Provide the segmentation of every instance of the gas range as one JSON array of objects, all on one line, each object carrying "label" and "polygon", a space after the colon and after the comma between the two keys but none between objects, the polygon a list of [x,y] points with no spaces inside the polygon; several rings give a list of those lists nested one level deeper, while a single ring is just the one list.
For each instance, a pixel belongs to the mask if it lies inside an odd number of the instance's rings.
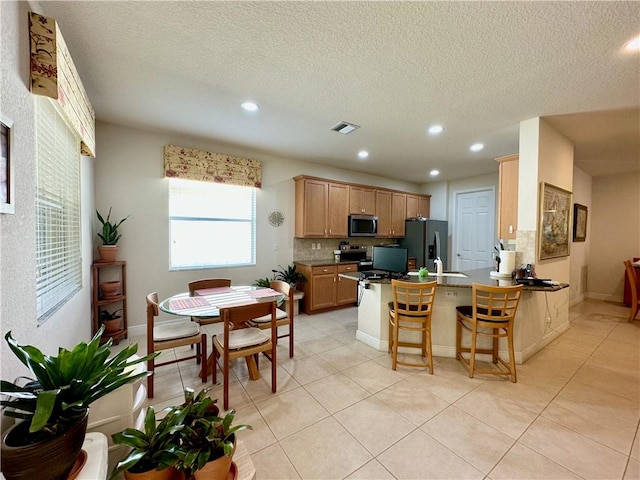
[{"label": "gas range", "polygon": [[340,262],[358,262],[358,271],[370,270],[372,267],[372,261],[370,257],[367,257],[367,247],[358,245],[344,245],[340,245]]}]

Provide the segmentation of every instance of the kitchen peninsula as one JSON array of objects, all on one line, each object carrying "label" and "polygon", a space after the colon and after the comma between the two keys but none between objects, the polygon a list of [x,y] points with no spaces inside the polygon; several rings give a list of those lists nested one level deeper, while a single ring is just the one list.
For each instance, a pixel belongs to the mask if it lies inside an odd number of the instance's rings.
[{"label": "kitchen peninsula", "polygon": [[[569,284],[562,283],[546,286],[531,286],[525,285],[516,316],[514,335],[515,361],[519,365],[543,348],[567,329],[569,325],[567,310],[561,307],[569,302]],[[510,278],[496,278],[490,275],[491,267],[465,272],[444,274],[440,277],[433,274],[422,280],[416,275],[410,275],[407,281],[417,282],[437,280],[438,284],[434,305],[432,320],[432,340],[433,356],[455,357],[456,325],[456,305],[472,305],[471,292],[471,283],[479,283],[487,285],[512,285],[516,282]],[[358,308],[358,328],[356,334],[358,340],[380,351],[386,351],[388,347],[388,303],[393,301],[390,279],[360,281],[359,273],[346,273],[339,276],[359,284],[359,291],[362,295]],[[368,283],[368,288],[364,287],[363,283]],[[407,352],[417,352],[410,348]],[[486,345],[479,343],[482,348]]]}]

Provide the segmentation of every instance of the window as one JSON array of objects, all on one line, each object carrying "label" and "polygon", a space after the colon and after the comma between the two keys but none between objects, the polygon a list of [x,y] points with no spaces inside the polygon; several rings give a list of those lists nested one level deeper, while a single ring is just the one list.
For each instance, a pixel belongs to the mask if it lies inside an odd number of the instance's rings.
[{"label": "window", "polygon": [[256,251],[256,188],[171,178],[169,184],[170,270],[255,265]]},{"label": "window", "polygon": [[82,286],[82,276],[80,210],[80,141],[66,123],[54,102],[45,97],[36,96],[36,260],[37,264],[36,287],[38,323],[41,323],[47,319],[77,292]]}]

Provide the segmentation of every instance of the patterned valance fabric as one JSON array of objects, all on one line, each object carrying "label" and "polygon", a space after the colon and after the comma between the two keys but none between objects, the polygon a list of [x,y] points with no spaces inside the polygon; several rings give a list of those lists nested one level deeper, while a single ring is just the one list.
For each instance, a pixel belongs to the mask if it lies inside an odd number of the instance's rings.
[{"label": "patterned valance fabric", "polygon": [[260,188],[261,184],[261,161],[254,160],[170,145],[166,145],[164,149],[164,177],[177,178]]},{"label": "patterned valance fabric", "polygon": [[57,100],[69,124],[81,139],[81,153],[95,158],[95,114],[58,26],[54,19],[30,11],[29,17],[30,51],[30,91],[35,94],[46,96]]}]

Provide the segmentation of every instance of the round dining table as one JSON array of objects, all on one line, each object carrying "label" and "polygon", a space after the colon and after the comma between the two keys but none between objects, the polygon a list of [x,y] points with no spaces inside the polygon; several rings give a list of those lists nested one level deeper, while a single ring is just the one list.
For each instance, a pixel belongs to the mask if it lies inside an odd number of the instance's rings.
[{"label": "round dining table", "polygon": [[[284,294],[268,287],[248,286],[231,286],[229,287],[220,287],[196,290],[193,295],[187,292],[174,295],[160,302],[159,309],[164,312],[173,315],[210,318],[215,319],[220,317],[220,308],[227,308],[261,302],[270,302],[275,300],[279,304],[285,299]],[[259,373],[254,356],[245,357],[250,378],[254,380],[259,379]],[[207,366],[210,372],[215,367],[213,349],[207,360]]]}]

